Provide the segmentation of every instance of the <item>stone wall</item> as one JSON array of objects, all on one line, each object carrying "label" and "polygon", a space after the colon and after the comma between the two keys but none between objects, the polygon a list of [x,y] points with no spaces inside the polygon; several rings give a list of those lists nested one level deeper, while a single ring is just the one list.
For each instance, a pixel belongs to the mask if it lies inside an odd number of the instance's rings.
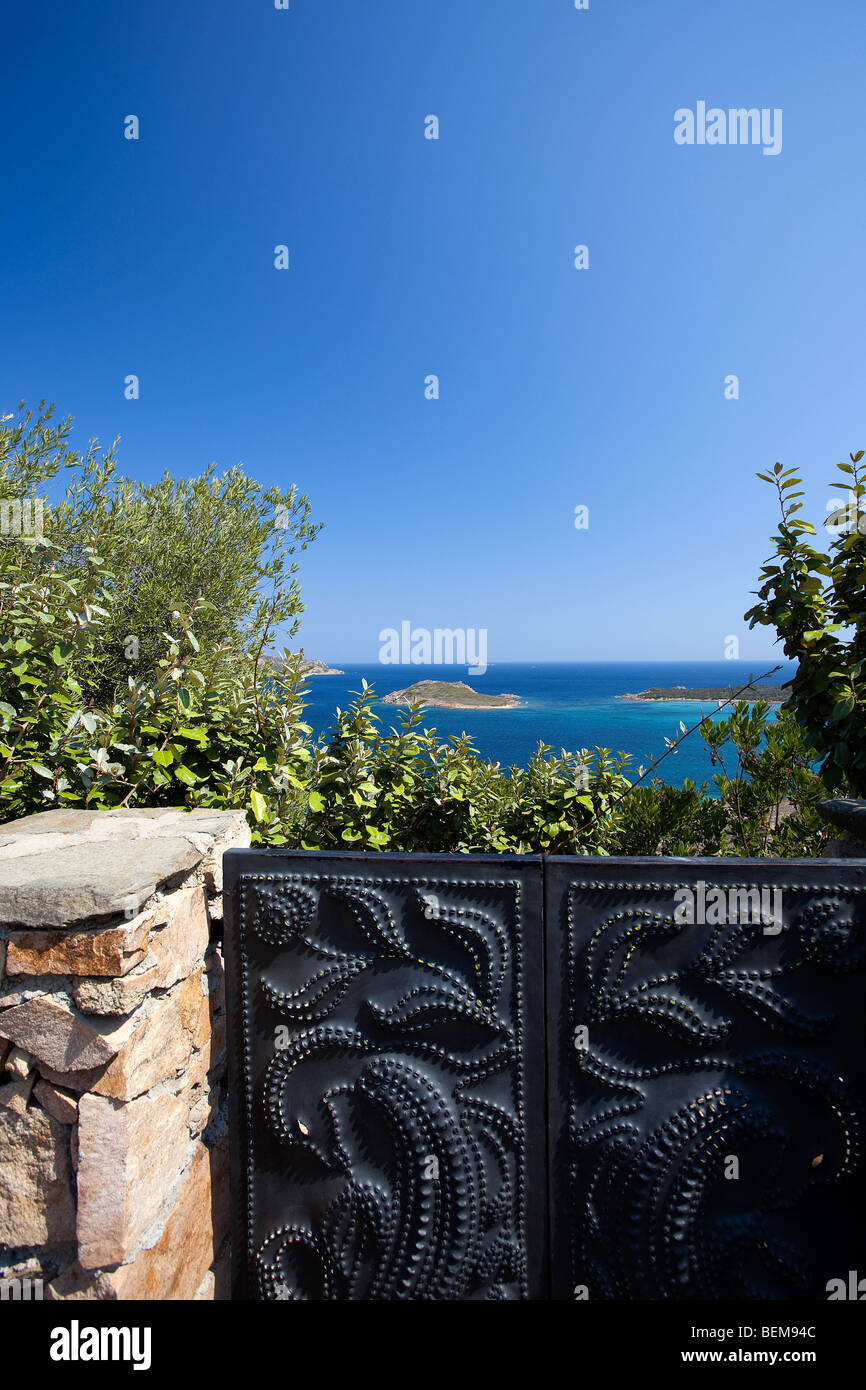
[{"label": "stone wall", "polygon": [[0,826],[0,1278],[42,1278],[45,1299],[208,1299],[228,1296],[228,1173],[224,989],[221,948],[222,851],[250,843],[244,814],[166,809],[96,812],[57,809]]}]

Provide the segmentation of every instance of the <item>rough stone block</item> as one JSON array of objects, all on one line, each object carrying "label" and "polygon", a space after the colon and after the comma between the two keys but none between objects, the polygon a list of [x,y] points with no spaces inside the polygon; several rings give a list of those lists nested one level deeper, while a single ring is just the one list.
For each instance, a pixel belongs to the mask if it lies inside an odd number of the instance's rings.
[{"label": "rough stone block", "polygon": [[77,1006],[83,1013],[104,1016],[122,1016],[133,1012],[160,983],[160,969],[154,957],[149,951],[144,960],[126,975],[110,979],[94,978],[77,979],[70,987],[72,996]]},{"label": "rough stone block", "polygon": [[[227,1175],[227,1153],[225,1145],[213,1150],[198,1148],[158,1241],[151,1249],[140,1252],[128,1263],[110,1271],[84,1271],[78,1263],[65,1270],[45,1288],[47,1300],[210,1300],[221,1288],[227,1297],[229,1274],[225,1233],[228,1224]],[[217,1250],[216,1275],[211,1268]]]},{"label": "rough stone block", "polygon": [[166,988],[187,977],[202,960],[209,945],[209,927],[204,890],[199,884],[181,889],[171,894],[167,901],[170,916],[167,925],[152,932],[150,939],[150,950],[157,962],[158,970],[157,987]]},{"label": "rough stone block", "polygon": [[210,892],[217,895],[222,894],[223,884],[223,866],[222,861],[225,850],[229,848],[245,848],[251,845],[251,832],[245,816],[237,817],[228,825],[214,826],[213,830],[217,843],[204,864],[204,878]]},{"label": "rough stone block", "polygon": [[115,1295],[119,1299],[168,1300],[190,1300],[196,1298],[224,1239],[228,1220],[227,1185],[227,1157],[225,1144],[209,1151],[202,1145],[197,1148],[188,1174],[159,1240],[152,1248],[137,1255],[134,1260],[105,1276]]},{"label": "rough stone block", "polygon": [[29,854],[0,857],[0,922],[47,929],[88,919],[138,912],[144,902],[165,882],[196,867],[202,860],[207,847],[196,847],[186,835],[164,835],[131,840],[119,835],[106,840],[92,840],[53,849],[48,855],[35,837]]},{"label": "rough stone block", "polygon": [[7,1109],[0,1113],[0,1243],[15,1247],[66,1244],[75,1237],[75,1213],[69,1145],[69,1130],[41,1109],[31,1108],[20,1115]]},{"label": "rough stone block", "polygon": [[162,1213],[170,1189],[183,1169],[189,1147],[186,1106],[174,1096],[144,1096],[123,1105],[107,1097],[87,1094],[79,1102],[78,1220],[79,1261],[85,1270],[100,1269],[129,1261],[137,1252],[145,1235]]},{"label": "rough stone block", "polygon": [[134,969],[120,977],[110,979],[90,978],[78,979],[72,987],[72,995],[78,1007],[85,1013],[109,1016],[120,1016],[133,1012],[153,990],[169,988],[189,975],[204,956],[209,940],[209,926],[204,891],[200,884],[173,891],[162,901],[160,915],[154,916],[146,956]]},{"label": "rough stone block", "polygon": [[213,1084],[223,1079],[227,1069],[226,1048],[227,1044],[226,1027],[226,1014],[220,1014],[211,1020],[211,1032],[200,1049],[192,1054],[184,1073],[184,1081],[190,1086],[202,1084],[206,1078]]},{"label": "rough stone block", "polygon": [[67,1090],[58,1087],[41,1078],[35,1085],[33,1093],[34,1097],[42,1107],[46,1111],[62,1124],[70,1125],[77,1121],[78,1113],[78,1104],[76,1096]]},{"label": "rough stone block", "polygon": [[146,959],[149,932],[159,918],[155,911],[145,911],[126,922],[101,929],[70,932],[10,931],[7,945],[7,976],[40,975],[122,976]]},{"label": "rough stone block", "polygon": [[123,1047],[128,1038],[138,1025],[138,1014],[126,1020],[96,1027],[91,1020],[75,1011],[63,996],[41,995],[0,1011],[0,1033],[20,1047],[25,1048],[42,1063],[57,1072],[90,1070],[111,1061]]},{"label": "rough stone block", "polygon": [[139,1022],[100,1077],[93,1084],[94,1093],[119,1099],[130,1099],[150,1089],[159,1082],[177,1075],[187,1063],[193,1051],[203,1046],[209,1034],[208,999],[202,994],[202,975],[200,971],[190,976],[167,994],[154,999],[134,1016]]},{"label": "rough stone block", "polygon": [[15,1078],[23,1080],[28,1076],[35,1066],[35,1060],[31,1054],[19,1047],[13,1047],[6,1056],[5,1065],[6,1070]]},{"label": "rough stone block", "polygon": [[40,1062],[39,1069],[41,1078],[53,1084],[74,1092],[80,1094],[90,1090],[98,1077],[102,1068],[87,1070],[74,1070],[59,1072]]},{"label": "rough stone block", "polygon": [[28,1102],[36,1080],[36,1073],[31,1072],[27,1077],[13,1079],[0,1086],[0,1106],[16,1112],[22,1114],[27,1110]]},{"label": "rough stone block", "polygon": [[[201,809],[189,812],[180,807],[142,810],[86,811],[68,809],[39,813],[0,828],[0,923],[46,929],[124,912],[129,916],[160,886],[195,870],[211,887],[221,879],[221,859],[226,846],[250,844],[250,832],[243,812]],[[2,975],[4,946],[0,942],[0,971]]]},{"label": "rough stone block", "polygon": [[81,1266],[76,1262],[65,1269],[44,1287],[44,1297],[46,1301],[86,1301],[109,1300],[113,1297],[104,1275],[82,1270]]}]

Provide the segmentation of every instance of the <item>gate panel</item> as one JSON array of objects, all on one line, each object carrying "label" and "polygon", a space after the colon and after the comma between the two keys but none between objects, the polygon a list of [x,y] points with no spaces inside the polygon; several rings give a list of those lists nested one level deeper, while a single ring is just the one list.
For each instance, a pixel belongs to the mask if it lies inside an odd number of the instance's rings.
[{"label": "gate panel", "polygon": [[[545,879],[548,955],[552,1296],[557,1298],[628,1299],[826,1298],[852,1270],[866,1275],[861,1137],[864,1109],[864,996],[866,872],[861,861],[800,861],[548,859]],[[764,900],[743,897],[748,889],[765,892]]]},{"label": "gate panel", "polygon": [[534,857],[409,856],[229,851],[224,858],[232,1118],[234,1296],[270,1299],[391,1300],[525,1299],[547,1297],[541,858]]}]

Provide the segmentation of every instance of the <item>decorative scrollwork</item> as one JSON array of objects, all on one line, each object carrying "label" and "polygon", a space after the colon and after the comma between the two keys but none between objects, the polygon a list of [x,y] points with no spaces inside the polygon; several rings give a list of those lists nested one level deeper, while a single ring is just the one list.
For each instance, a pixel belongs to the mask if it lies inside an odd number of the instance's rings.
[{"label": "decorative scrollwork", "polygon": [[863,1122],[862,1061],[846,1059],[845,1070],[802,1048],[808,1039],[833,1060],[841,1055],[834,991],[814,987],[816,975],[851,973],[866,961],[863,908],[826,898],[798,903],[782,940],[762,934],[759,925],[730,923],[708,929],[678,923],[673,915],[638,907],[616,912],[588,931],[571,887],[568,918],[571,991],[566,1033],[586,1024],[588,1046],[575,1051],[568,1137],[573,1205],[571,1264],[574,1282],[584,1279],[591,1297],[636,1299],[819,1297],[829,1271],[811,1266],[797,1233],[797,1213],[821,1210],[815,1193],[857,1179],[862,1200],[861,1159]]},{"label": "decorative scrollwork", "polygon": [[[828,1281],[862,1265],[864,1086],[862,972],[866,964],[866,877],[863,866],[727,861],[635,867],[615,861],[393,857],[241,853],[228,875],[233,1126],[237,1250],[242,1294],[277,1300],[528,1299],[552,1296],[634,1299],[824,1298]],[[702,910],[681,921],[679,875],[700,886]],[[750,915],[714,910],[736,900]],[[718,880],[709,895],[700,873]]]},{"label": "decorative scrollwork", "polygon": [[423,885],[371,882],[333,876],[318,882],[276,878],[254,886],[252,920],[260,964],[255,1010],[259,1028],[267,1011],[289,1037],[273,1047],[262,1072],[259,1113],[276,1148],[284,1186],[303,1195],[308,1218],[271,1228],[256,1238],[255,1264],[259,1296],[266,1299],[438,1299],[527,1297],[522,1201],[525,1136],[520,1070],[519,986],[514,947],[517,896],[513,884],[479,884],[499,905],[472,901],[466,886],[437,885],[433,899]]}]

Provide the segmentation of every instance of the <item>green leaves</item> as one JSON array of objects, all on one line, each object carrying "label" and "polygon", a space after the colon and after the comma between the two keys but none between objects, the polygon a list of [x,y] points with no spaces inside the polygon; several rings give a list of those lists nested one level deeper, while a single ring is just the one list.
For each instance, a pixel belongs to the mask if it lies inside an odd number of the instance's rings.
[{"label": "green leaves", "polygon": [[866,759],[862,765],[850,750],[866,746],[866,697],[862,675],[866,646],[866,527],[860,528],[862,513],[860,500],[866,490],[866,470],[862,469],[863,449],[838,466],[842,481],[830,484],[852,499],[828,518],[833,530],[829,555],[811,549],[803,537],[816,534],[813,526],[793,516],[800,510],[800,480],[793,469],[784,470],[777,463],[771,476],[759,475],[777,487],[782,519],[775,540],[774,563],[763,566],[757,604],[745,615],[750,627],[761,624],[775,629],[787,657],[798,664],[791,697],[792,708],[821,768],[828,789],[846,788],[851,796],[866,796]]},{"label": "green leaves", "polygon": [[834,699],[833,705],[830,717],[832,721],[837,722],[848,717],[855,707],[855,698],[852,692],[846,691]]}]

